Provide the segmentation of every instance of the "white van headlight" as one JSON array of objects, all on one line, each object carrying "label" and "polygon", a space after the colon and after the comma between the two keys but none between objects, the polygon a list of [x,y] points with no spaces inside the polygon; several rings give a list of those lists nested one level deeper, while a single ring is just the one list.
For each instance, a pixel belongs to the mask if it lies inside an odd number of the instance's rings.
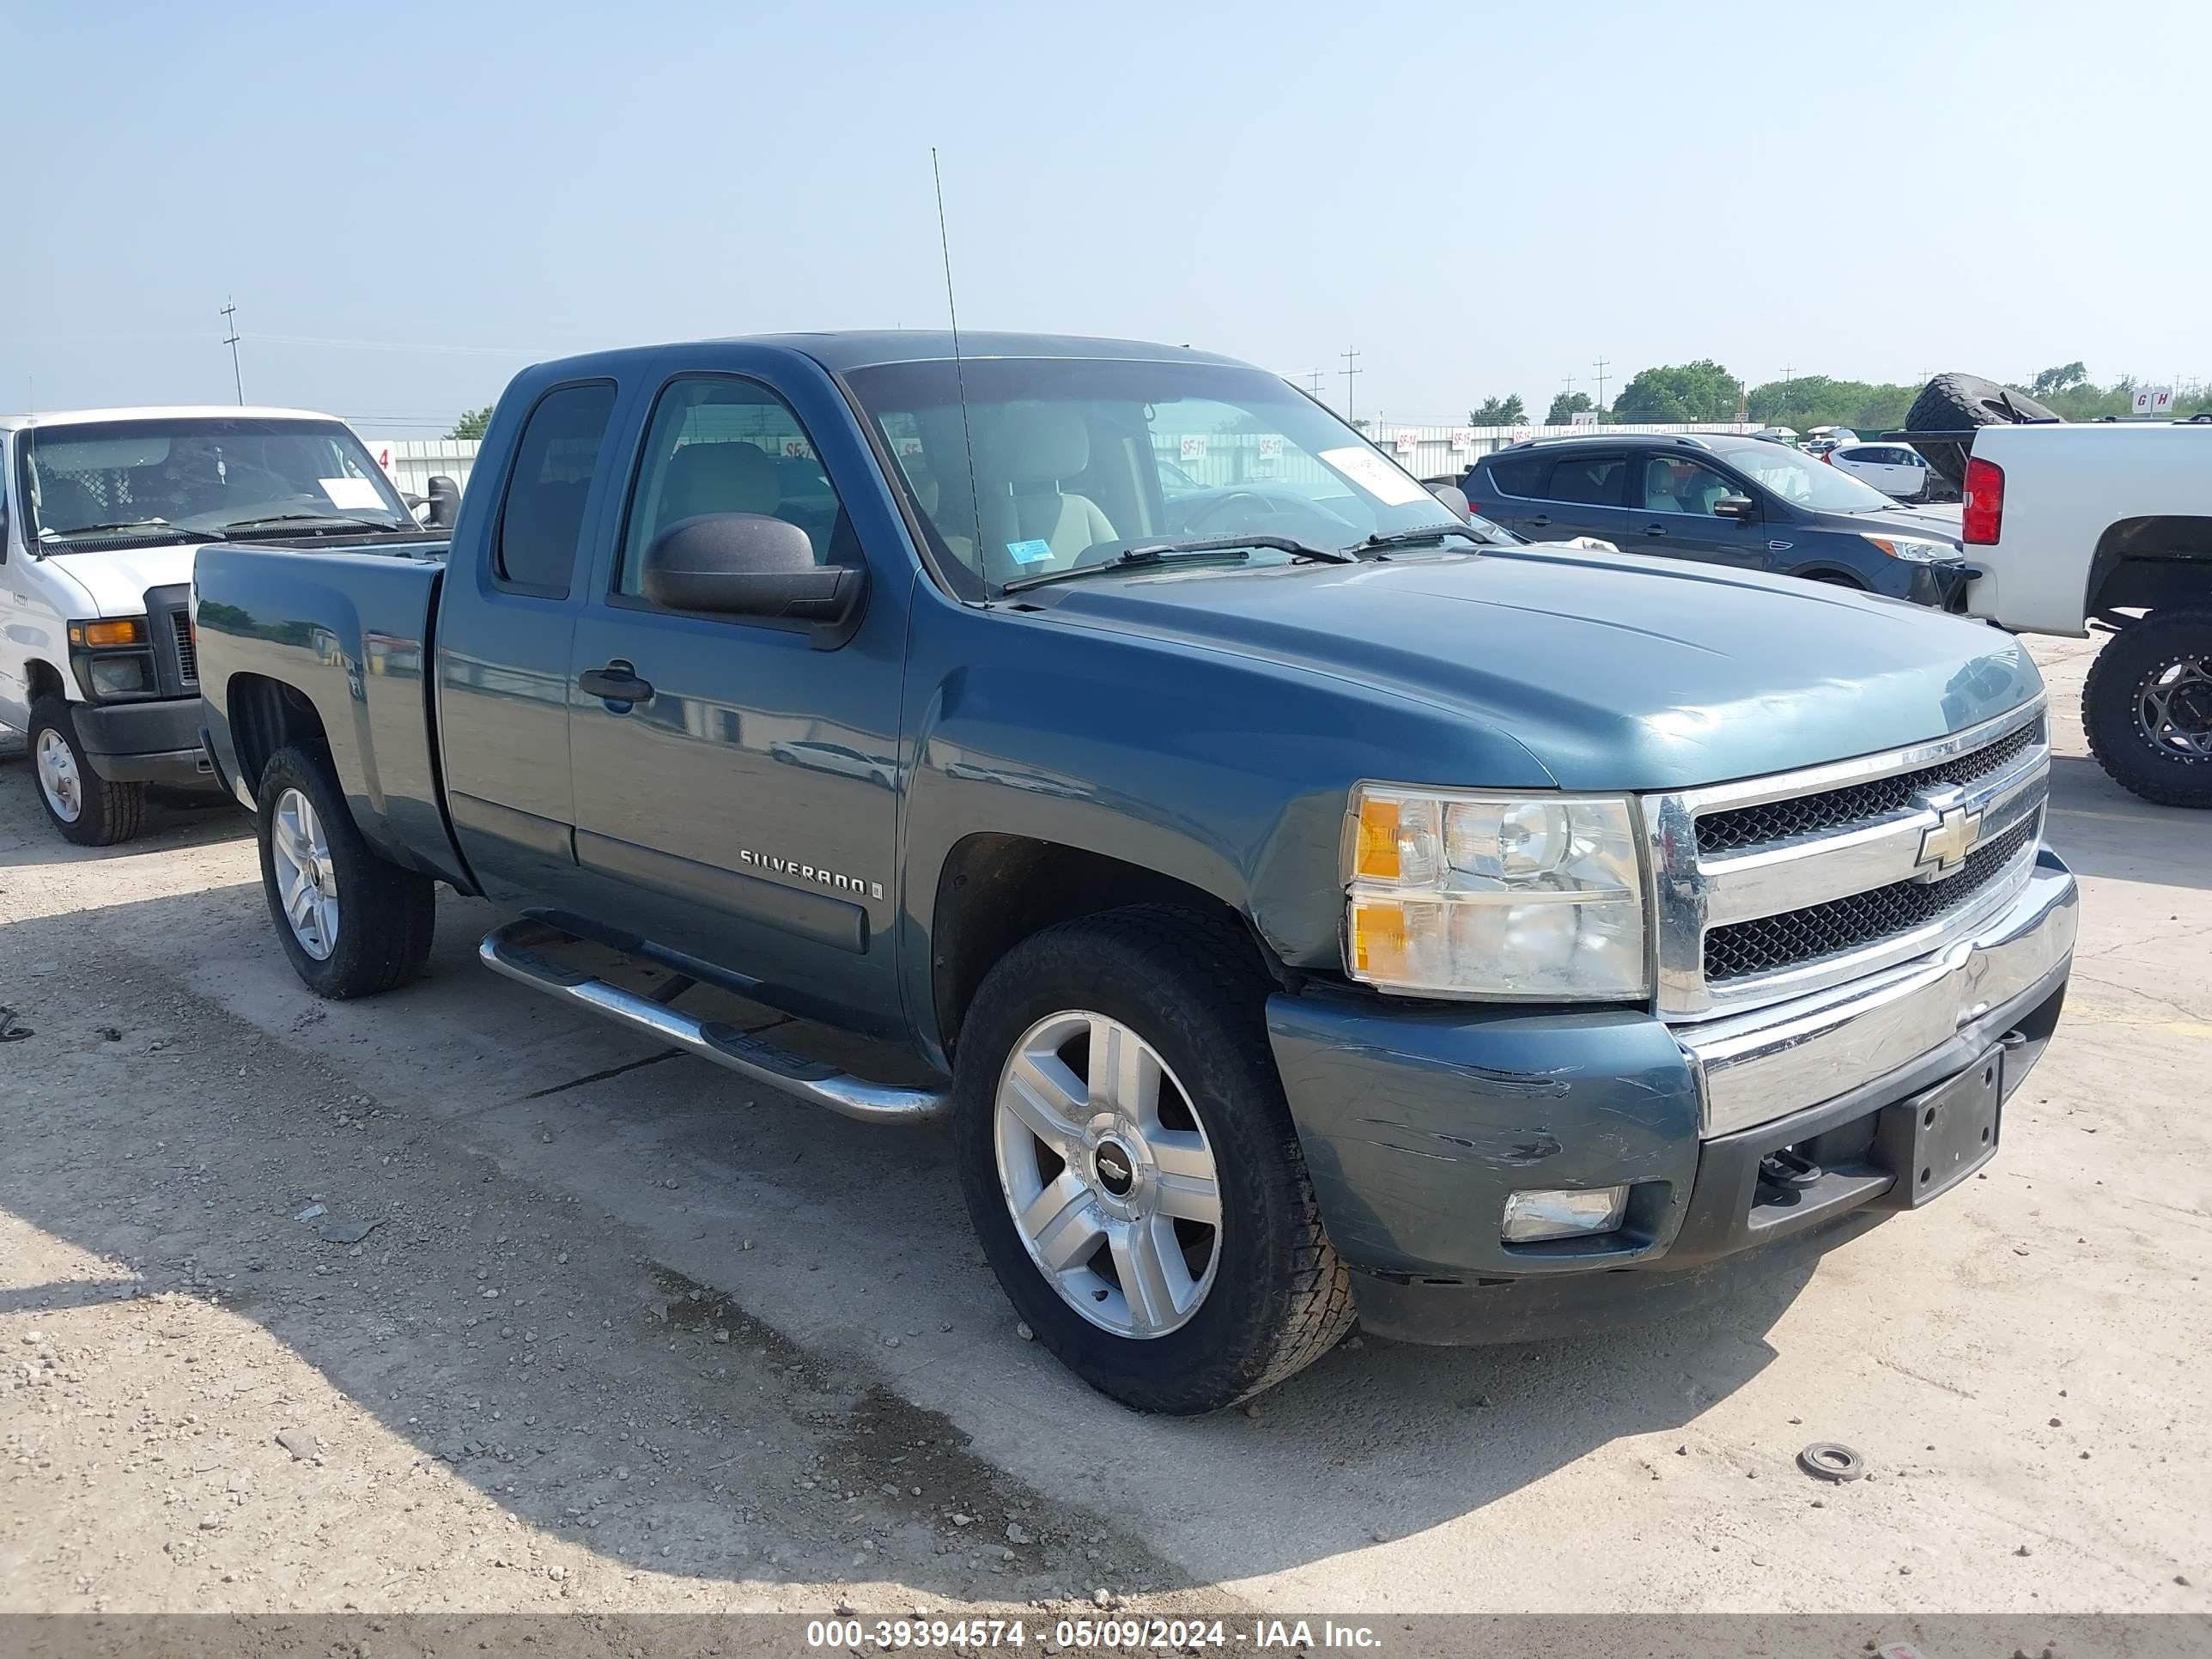
[{"label": "white van headlight", "polygon": [[1629,1000],[1649,995],[1638,811],[1628,798],[1491,793],[1362,784],[1352,792],[1344,839],[1346,969],[1352,978],[1386,990],[1448,997],[1536,1000]]}]

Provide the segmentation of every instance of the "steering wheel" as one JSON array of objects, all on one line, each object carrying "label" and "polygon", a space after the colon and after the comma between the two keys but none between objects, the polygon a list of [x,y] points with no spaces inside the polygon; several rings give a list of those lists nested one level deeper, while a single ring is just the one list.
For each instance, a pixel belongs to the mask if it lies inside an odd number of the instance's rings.
[{"label": "steering wheel", "polygon": [[1188,528],[1196,532],[1203,524],[1209,523],[1233,506],[1243,503],[1256,507],[1261,516],[1273,518],[1282,516],[1279,502],[1255,491],[1234,489],[1227,493],[1201,504],[1189,514],[1186,522]]}]

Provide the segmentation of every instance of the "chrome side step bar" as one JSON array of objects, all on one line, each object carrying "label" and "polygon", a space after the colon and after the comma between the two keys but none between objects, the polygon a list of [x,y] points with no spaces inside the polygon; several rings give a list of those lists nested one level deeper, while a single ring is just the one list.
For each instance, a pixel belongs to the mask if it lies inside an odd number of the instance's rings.
[{"label": "chrome side step bar", "polygon": [[480,943],[479,959],[495,972],[640,1030],[765,1085],[779,1088],[847,1117],[869,1122],[910,1122],[944,1116],[951,1109],[950,1091],[881,1085],[860,1079],[720,1022],[701,1020],[643,994],[630,992],[554,959],[544,948],[568,938],[543,922],[525,919],[495,928]]}]

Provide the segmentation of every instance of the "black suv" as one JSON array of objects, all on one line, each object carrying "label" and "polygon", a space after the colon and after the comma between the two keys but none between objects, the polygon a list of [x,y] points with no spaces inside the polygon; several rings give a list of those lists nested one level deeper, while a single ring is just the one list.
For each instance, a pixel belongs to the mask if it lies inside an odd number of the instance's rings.
[{"label": "black suv", "polygon": [[1621,434],[1527,441],[1478,459],[1461,481],[1474,511],[1534,540],[1585,535],[1611,542],[1625,551],[1686,558],[1845,586],[1954,611],[1962,611],[1972,568],[1963,562],[1956,520],[1902,507],[1880,491],[1788,446],[1749,437],[1719,434]]}]

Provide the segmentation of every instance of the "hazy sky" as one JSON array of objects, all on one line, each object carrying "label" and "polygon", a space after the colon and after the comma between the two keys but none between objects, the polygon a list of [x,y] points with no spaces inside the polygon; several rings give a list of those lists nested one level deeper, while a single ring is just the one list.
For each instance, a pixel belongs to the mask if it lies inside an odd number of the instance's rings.
[{"label": "hazy sky", "polygon": [[2212,143],[2201,131],[2210,3],[1310,3],[747,4],[74,4],[0,0],[9,65],[10,210],[0,222],[0,409],[232,398],[220,305],[235,296],[246,398],[331,410],[376,435],[432,435],[532,358],[621,343],[787,329],[942,324],[945,303],[928,149],[941,150],[963,324],[1185,341],[1241,356],[1343,397],[1341,351],[1359,348],[1358,413],[1455,422],[1481,396],[1517,391],[1536,406],[1606,356],[1610,392],[1641,365],[1711,355],[1755,383],[1794,370],[1899,380],[1948,367],[2011,378],[2077,357],[2096,375],[2212,376]]}]

